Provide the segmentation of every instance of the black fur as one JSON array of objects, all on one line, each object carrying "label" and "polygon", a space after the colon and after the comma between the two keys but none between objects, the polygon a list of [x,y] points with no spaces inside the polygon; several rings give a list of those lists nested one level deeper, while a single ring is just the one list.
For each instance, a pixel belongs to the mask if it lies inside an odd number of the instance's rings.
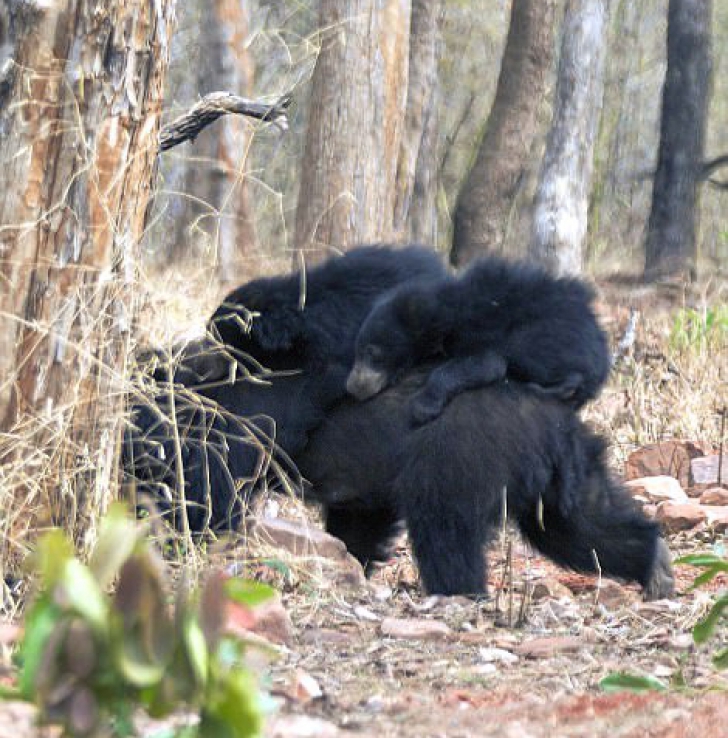
[{"label": "black fur", "polygon": [[[445,274],[441,259],[432,251],[421,247],[393,248],[381,246],[355,249],[310,269],[306,273],[257,279],[233,291],[211,317],[210,332],[222,340],[224,347],[207,338],[180,349],[171,364],[154,350],[146,357],[154,381],[147,399],[136,394],[123,449],[123,466],[128,481],[143,493],[170,500],[179,496],[179,479],[183,479],[191,529],[200,531],[208,521],[212,527],[237,527],[250,494],[266,480],[271,451],[273,464],[287,464],[287,457],[303,449],[310,431],[320,423],[326,410],[345,395],[345,379],[353,362],[356,333],[376,300],[383,292],[409,279]],[[175,433],[173,418],[177,418],[179,441]],[[213,506],[208,518],[207,502]]]},{"label": "black fur", "polygon": [[595,396],[609,374],[610,360],[607,341],[592,310],[593,293],[582,280],[555,277],[540,267],[494,258],[482,258],[459,276],[404,284],[383,297],[362,326],[357,340],[356,361],[346,386],[357,399],[366,399],[393,382],[403,371],[439,356],[441,360],[420,393],[413,397],[411,415],[416,424],[436,418],[451,398],[468,389],[481,387],[506,377],[530,384],[535,391],[561,399],[577,408]]},{"label": "black fur", "polygon": [[426,381],[427,372],[421,370],[366,403],[344,402],[331,411],[297,460],[300,470],[310,481],[309,497],[323,504],[328,529],[340,537],[365,566],[386,557],[392,535],[405,523],[426,591],[438,594],[479,594],[485,591],[485,561],[483,550],[501,520],[504,501],[508,514],[531,544],[559,564],[583,572],[596,572],[595,554],[604,575],[641,583],[648,597],[666,596],[673,588],[668,556],[657,526],[636,509],[627,493],[611,478],[603,460],[603,443],[561,402],[537,396],[516,384],[495,384],[457,396],[434,422],[415,429],[407,422],[406,409]]}]

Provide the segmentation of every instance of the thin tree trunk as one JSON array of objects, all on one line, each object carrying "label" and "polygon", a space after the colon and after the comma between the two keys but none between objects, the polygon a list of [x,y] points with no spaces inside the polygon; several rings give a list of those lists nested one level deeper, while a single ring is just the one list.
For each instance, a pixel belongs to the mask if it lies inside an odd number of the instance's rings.
[{"label": "thin tree trunk", "polygon": [[[223,282],[236,281],[242,257],[255,252],[256,235],[245,171],[245,167],[253,130],[250,123],[238,116],[227,116],[199,135],[193,145],[184,149],[184,157],[170,164],[170,181],[180,182],[181,193],[173,193],[171,197],[181,199],[178,204],[171,203],[168,224],[161,229],[171,260],[177,262],[195,253],[195,247],[205,245],[213,251],[216,265]],[[199,48],[196,54],[185,54],[184,48],[173,57],[181,67],[176,73],[191,76],[194,81],[193,89],[185,82],[182,89],[192,99],[213,91],[228,91],[243,96],[251,96],[254,73],[254,65],[245,45],[248,32],[248,15],[245,0],[205,0],[195,5],[186,5],[180,12],[190,14],[185,25],[194,27]],[[194,40],[187,34],[179,43],[194,46]],[[187,63],[187,56],[192,58],[192,64]]]},{"label": "thin tree trunk", "polygon": [[534,204],[532,235],[530,245],[530,255],[557,274],[577,274],[582,271],[584,243],[587,231],[588,200],[593,170],[594,147],[603,97],[603,77],[605,53],[607,0],[569,0],[564,20],[552,126],[548,136]]},{"label": "thin tree trunk", "polygon": [[494,101],[476,157],[459,194],[455,211],[451,261],[457,265],[463,265],[487,250],[500,251],[509,215],[521,179],[527,166],[527,158],[538,130],[537,113],[546,93],[553,56],[553,34],[556,0],[513,0],[510,24]]},{"label": "thin tree trunk", "polygon": [[404,121],[409,49],[410,0],[321,0],[319,20],[323,38],[320,53],[314,71],[295,228],[296,246],[310,259],[320,259],[331,248],[344,249],[359,242],[389,239],[393,234],[393,204],[395,200],[395,181]]},{"label": "thin tree trunk", "polygon": [[0,378],[0,487],[12,498],[3,500],[4,513],[27,529],[35,513],[52,509],[52,522],[65,524],[82,545],[93,537],[95,520],[114,492],[116,448],[123,404],[123,382],[135,305],[135,281],[139,240],[143,231],[157,154],[163,83],[174,2],[165,0],[152,4],[138,0],[102,4],[60,0],[35,6],[37,12],[20,27],[14,54],[16,75],[9,103],[0,112],[0,192]]},{"label": "thin tree trunk", "polygon": [[668,12],[667,53],[667,71],[663,89],[659,157],[655,180],[645,248],[646,259],[644,275],[647,280],[670,278],[686,279],[695,276],[697,256],[696,230],[699,170],[704,154],[706,120],[710,93],[712,64],[711,45],[712,0],[670,0]]},{"label": "thin tree trunk", "polygon": [[437,148],[439,92],[438,69],[441,47],[440,26],[442,11],[442,0],[412,0],[407,103],[396,181],[396,198],[394,210],[394,229],[398,240],[411,241],[434,245],[437,238]]}]

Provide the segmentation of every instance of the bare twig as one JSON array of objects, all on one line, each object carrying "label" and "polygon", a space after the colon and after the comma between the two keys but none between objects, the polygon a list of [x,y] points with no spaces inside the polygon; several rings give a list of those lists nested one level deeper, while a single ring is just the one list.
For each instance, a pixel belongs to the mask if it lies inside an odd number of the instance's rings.
[{"label": "bare twig", "polygon": [[165,126],[160,133],[160,150],[165,151],[188,140],[193,140],[206,127],[227,114],[238,114],[273,123],[285,131],[288,126],[287,109],[291,102],[291,95],[286,95],[273,104],[255,102],[228,92],[219,91],[208,94],[193,106],[189,111]]}]

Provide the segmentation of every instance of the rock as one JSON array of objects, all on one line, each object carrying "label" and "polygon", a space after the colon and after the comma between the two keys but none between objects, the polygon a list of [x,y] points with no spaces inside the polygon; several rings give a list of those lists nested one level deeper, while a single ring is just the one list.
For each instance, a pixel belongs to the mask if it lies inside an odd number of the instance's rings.
[{"label": "rock", "polygon": [[435,620],[415,619],[384,618],[380,626],[382,635],[386,637],[421,640],[439,640],[444,639],[452,635],[452,630],[444,623]]},{"label": "rock", "polygon": [[552,578],[542,578],[534,582],[531,595],[534,600],[539,600],[547,598],[558,599],[562,597],[572,597],[572,591],[566,586],[557,580]]},{"label": "rock", "polygon": [[307,672],[302,669],[296,669],[292,676],[287,693],[290,698],[296,701],[304,704],[320,698],[324,695],[317,680]]},{"label": "rock", "polygon": [[[720,455],[712,455],[692,459],[690,463],[690,467],[692,483],[698,485],[703,484],[718,485],[718,471],[720,463]],[[728,474],[728,462],[724,458],[723,463],[722,475],[724,479]]]},{"label": "rock", "polygon": [[361,564],[348,552],[344,543],[337,538],[315,527],[296,523],[286,519],[259,519],[252,528],[250,536],[256,536],[258,540],[264,543],[287,551],[297,556],[316,556],[320,558],[327,578],[331,579],[336,585],[360,587],[366,584],[366,577]]},{"label": "rock", "polygon": [[663,502],[658,506],[656,518],[667,532],[676,532],[684,530],[689,530],[695,527],[705,520],[707,516],[705,509],[698,504],[691,502],[683,503]]},{"label": "rock", "polygon": [[700,497],[700,502],[702,505],[717,506],[724,506],[728,505],[728,489],[721,487],[710,487],[703,492]]},{"label": "rock", "polygon": [[707,519],[707,523],[715,532],[724,533],[728,530],[728,506],[709,506],[705,508]]},{"label": "rock", "polygon": [[519,657],[510,651],[498,648],[490,647],[479,648],[479,656],[481,661],[487,664],[497,662],[509,665],[517,663],[519,661]]},{"label": "rock", "polygon": [[622,608],[631,604],[638,599],[636,592],[627,588],[612,580],[603,580],[599,588],[598,597],[598,601],[605,607],[612,610],[616,610]]},{"label": "rock", "polygon": [[689,486],[690,478],[691,460],[703,456],[705,452],[700,445],[691,441],[669,440],[660,443],[652,444],[636,450],[626,460],[624,477],[628,480],[665,475],[676,478],[683,488]]},{"label": "rock", "polygon": [[290,716],[282,716],[274,719],[267,725],[266,734],[269,738],[342,738],[353,734],[348,731],[342,731],[333,723],[317,718],[300,715],[292,715]]},{"label": "rock", "polygon": [[290,645],[293,640],[293,626],[291,620],[278,595],[274,598],[257,606],[251,610],[253,621],[252,625],[249,629],[253,632],[265,638],[272,643]]},{"label": "rock", "polygon": [[677,479],[671,476],[661,475],[659,476],[644,477],[624,482],[628,490],[633,496],[639,496],[643,497],[650,502],[661,502],[667,500],[675,502],[688,502],[688,497]]},{"label": "rock", "polygon": [[556,636],[552,637],[535,638],[525,641],[519,645],[514,649],[517,654],[526,658],[548,658],[558,653],[570,652],[577,651],[585,646],[583,639],[573,636]]},{"label": "rock", "polygon": [[315,555],[336,560],[345,559],[347,552],[345,544],[340,540],[315,527],[302,525],[285,519],[266,519],[257,520],[252,529],[251,535],[256,536],[263,542],[288,551],[296,555]]}]

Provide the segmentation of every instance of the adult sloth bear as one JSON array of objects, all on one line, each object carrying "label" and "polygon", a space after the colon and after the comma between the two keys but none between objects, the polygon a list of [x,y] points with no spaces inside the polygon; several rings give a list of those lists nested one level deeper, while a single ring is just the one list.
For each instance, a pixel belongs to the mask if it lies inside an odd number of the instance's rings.
[{"label": "adult sloth bear", "polygon": [[673,587],[669,553],[656,525],[637,510],[628,494],[610,477],[603,458],[604,443],[561,402],[537,396],[516,383],[500,383],[458,395],[433,422],[418,428],[410,427],[406,410],[427,381],[427,370],[418,371],[366,403],[343,402],[330,412],[296,462],[311,484],[308,497],[323,504],[327,530],[345,541],[350,551],[365,565],[386,558],[391,537],[405,523],[426,591],[438,594],[477,594],[485,591],[485,561],[482,546],[487,545],[504,509],[532,545],[560,565],[584,572],[596,572],[641,584],[648,599],[668,596]]},{"label": "adult sloth bear", "polygon": [[607,341],[590,306],[594,295],[585,282],[571,278],[556,278],[539,266],[484,256],[459,275],[407,283],[383,296],[362,326],[357,340],[356,361],[346,386],[359,400],[371,397],[409,368],[442,356],[421,391],[412,398],[410,413],[416,425],[435,419],[450,400],[462,392],[508,378],[528,383],[541,394],[554,396],[578,408],[595,395],[608,376],[610,361]]},{"label": "adult sloth bear", "polygon": [[147,397],[136,395],[123,448],[122,464],[127,478],[138,490],[171,502],[184,493],[191,529],[238,526],[248,498],[265,480],[270,463],[284,463],[305,446],[309,432],[320,423],[326,410],[345,395],[345,378],[353,362],[356,334],[379,295],[410,279],[436,278],[446,273],[442,261],[432,250],[413,246],[398,249],[382,246],[359,247],[301,273],[253,280],[230,293],[210,319],[209,332],[222,340],[223,347],[206,338],[184,348],[171,364],[156,351],[146,358],[151,365],[152,383]]}]

